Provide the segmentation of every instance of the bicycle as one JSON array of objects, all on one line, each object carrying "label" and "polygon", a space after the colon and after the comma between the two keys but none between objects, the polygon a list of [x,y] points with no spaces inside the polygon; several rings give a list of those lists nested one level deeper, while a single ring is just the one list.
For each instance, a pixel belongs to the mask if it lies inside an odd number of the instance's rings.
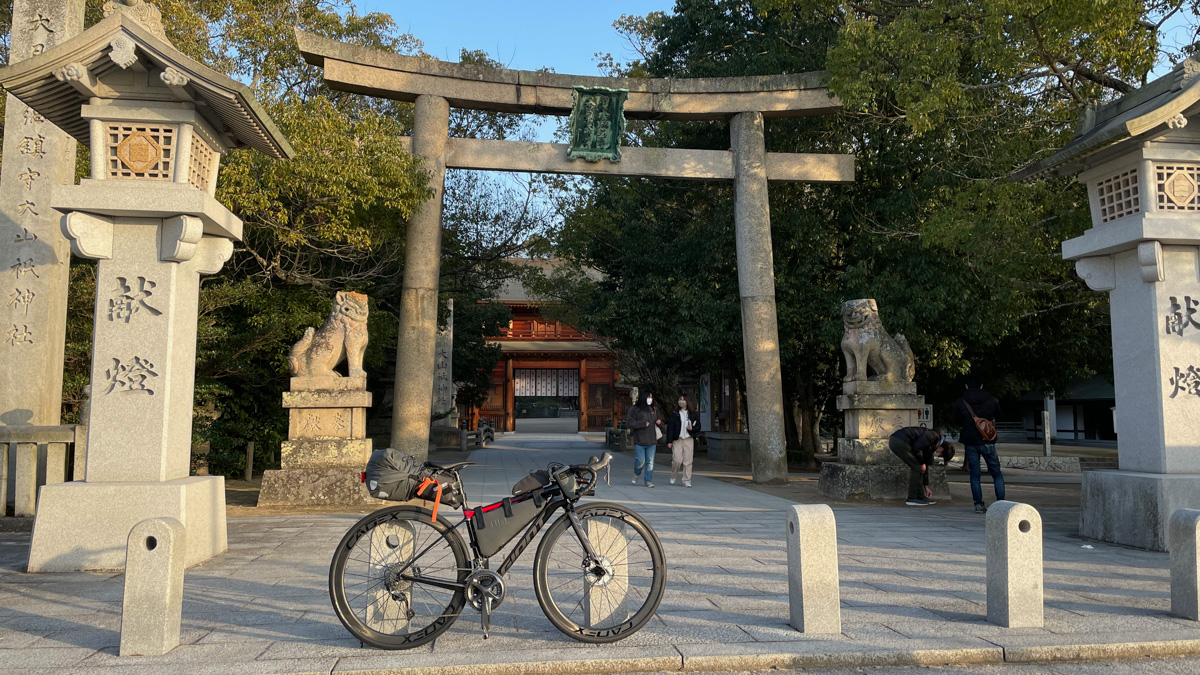
[{"label": "bicycle", "polygon": [[[544,614],[557,629],[577,640],[590,643],[612,643],[628,637],[644,626],[656,612],[665,590],[665,555],[653,527],[635,512],[615,503],[598,502],[576,505],[583,496],[593,495],[600,470],[607,468],[613,456],[606,452],[602,460],[593,456],[587,464],[567,465],[553,461],[545,471],[530,473],[536,488],[519,491],[531,478],[524,479],[514,489],[515,495],[492,504],[467,509],[459,470],[476,462],[427,462],[425,466],[451,478],[450,485],[464,497],[462,520],[453,525],[434,508],[406,505],[388,506],[361,519],[343,537],[331,562],[329,583],[331,600],[339,620],[361,643],[384,649],[411,649],[429,643],[451,627],[468,605],[479,613],[485,640],[488,636],[491,614],[507,597],[504,577],[557,510],[565,511],[544,533],[534,560],[534,594]],[[524,529],[524,533],[496,570],[489,569],[489,561]],[[472,553],[470,557],[459,530],[465,527]]]}]

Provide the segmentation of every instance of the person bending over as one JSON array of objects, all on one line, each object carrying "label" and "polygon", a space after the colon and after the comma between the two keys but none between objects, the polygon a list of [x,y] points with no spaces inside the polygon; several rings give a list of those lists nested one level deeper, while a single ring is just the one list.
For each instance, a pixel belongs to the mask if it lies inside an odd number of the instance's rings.
[{"label": "person bending over", "polygon": [[929,468],[935,457],[942,457],[947,463],[954,455],[953,446],[945,440],[945,430],[941,428],[929,429],[922,427],[905,427],[893,433],[889,440],[889,449],[909,467],[909,484],[906,505],[913,506],[928,506],[936,503],[932,499],[932,491],[929,485]]}]

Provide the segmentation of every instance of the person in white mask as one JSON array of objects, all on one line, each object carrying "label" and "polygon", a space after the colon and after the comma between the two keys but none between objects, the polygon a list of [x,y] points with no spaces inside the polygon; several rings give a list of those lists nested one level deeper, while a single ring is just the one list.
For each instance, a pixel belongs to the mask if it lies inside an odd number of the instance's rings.
[{"label": "person in white mask", "polygon": [[662,432],[657,428],[662,424],[653,405],[653,397],[651,391],[643,391],[637,403],[630,408],[627,418],[627,427],[631,432],[634,444],[634,473],[631,482],[636,485],[644,474],[644,483],[646,487],[653,488],[653,470],[657,441]]},{"label": "person in white mask", "polygon": [[667,446],[672,450],[672,466],[669,484],[675,485],[677,474],[682,474],[682,483],[684,487],[692,488],[692,472],[695,437],[702,430],[699,418],[691,409],[687,399],[684,395],[680,395],[677,401],[678,408],[671,413],[668,423]]}]

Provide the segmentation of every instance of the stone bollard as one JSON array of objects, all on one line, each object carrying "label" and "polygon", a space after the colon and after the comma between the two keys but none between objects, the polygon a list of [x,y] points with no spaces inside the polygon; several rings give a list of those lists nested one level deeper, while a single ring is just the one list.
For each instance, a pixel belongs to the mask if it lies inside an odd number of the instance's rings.
[{"label": "stone bollard", "polygon": [[186,565],[186,531],[181,522],[174,518],[164,517],[144,520],[135,525],[129,534],[125,570],[120,649],[120,656],[142,655],[153,656],[165,654],[179,645],[184,574]]},{"label": "stone bollard", "polygon": [[1030,505],[1007,501],[997,501],[987,510],[986,525],[987,621],[1006,627],[1043,627],[1043,577],[1042,526],[1039,513]]},{"label": "stone bollard", "polygon": [[1200,529],[1200,510],[1186,509],[1178,509],[1170,516],[1168,528],[1168,544],[1170,559],[1171,585],[1171,613],[1193,621],[1200,620],[1200,566],[1197,561],[1200,556],[1200,538],[1197,533]]},{"label": "stone bollard", "polygon": [[787,546],[789,589],[790,625],[802,633],[841,633],[840,598],[836,525],[833,511],[829,506],[821,504],[807,505],[796,504],[787,512]]}]

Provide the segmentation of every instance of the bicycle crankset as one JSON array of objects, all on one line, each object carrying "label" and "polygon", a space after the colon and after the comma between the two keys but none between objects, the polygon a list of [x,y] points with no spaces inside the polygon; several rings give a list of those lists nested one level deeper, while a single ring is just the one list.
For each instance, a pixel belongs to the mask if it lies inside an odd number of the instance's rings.
[{"label": "bicycle crankset", "polygon": [[487,639],[490,627],[490,612],[502,603],[506,595],[505,585],[502,578],[493,571],[484,569],[473,572],[466,581],[465,592],[466,598],[470,605],[481,613],[481,625],[485,639]]}]

